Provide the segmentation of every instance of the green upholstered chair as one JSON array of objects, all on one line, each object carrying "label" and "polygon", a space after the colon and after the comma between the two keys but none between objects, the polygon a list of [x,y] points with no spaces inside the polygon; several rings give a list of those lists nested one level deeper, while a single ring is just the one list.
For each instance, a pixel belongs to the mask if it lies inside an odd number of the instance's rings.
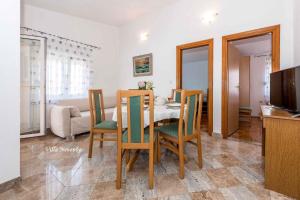
[{"label": "green upholstered chair", "polygon": [[[193,138],[197,140],[198,157],[198,164],[201,169],[202,167],[202,159],[201,136],[200,126],[202,109],[203,95],[202,91],[196,90],[181,90],[181,98],[180,117],[179,122],[161,126],[158,130],[159,135],[158,138],[158,161],[160,161],[161,153],[161,147],[165,147],[179,156],[179,177],[183,179],[184,177],[184,160],[187,158],[184,154],[184,142],[192,142]],[[184,104],[185,100],[187,105]]]},{"label": "green upholstered chair", "polygon": [[[117,123],[113,121],[107,120],[105,118],[103,94],[101,89],[92,89],[94,90],[89,90],[89,102],[91,119],[90,122],[90,140],[88,157],[90,158],[92,157],[93,141],[95,140],[100,141],[100,145],[101,149],[103,146],[103,142],[106,141],[115,141],[118,139],[115,137],[104,137],[105,134],[112,134],[116,135],[117,131]],[[100,138],[96,138],[95,135],[100,135]]]},{"label": "green upholstered chair", "polygon": [[[153,92],[150,90],[128,90],[126,91],[118,91],[117,96],[118,125],[118,131],[117,154],[117,173],[116,188],[119,189],[121,188],[122,176],[122,159],[123,155],[126,155],[126,165],[127,171],[130,171],[133,167],[134,162],[136,161],[140,150],[149,150],[149,186],[152,190],[153,186],[154,166],[154,158],[155,150],[154,145],[156,138],[154,134],[154,101]],[[126,98],[127,114],[127,122],[128,126],[125,132],[122,123],[122,107],[121,103],[123,98]],[[144,113],[149,113],[149,126],[145,128],[144,123]],[[149,103],[148,112],[144,112],[145,98],[149,99]],[[130,157],[130,153],[135,149],[135,153],[133,157]]]},{"label": "green upholstered chair", "polygon": [[168,99],[170,102],[175,101],[173,102],[180,103],[181,101],[181,91],[183,90],[179,89],[172,89],[172,93],[171,97],[168,98]]}]

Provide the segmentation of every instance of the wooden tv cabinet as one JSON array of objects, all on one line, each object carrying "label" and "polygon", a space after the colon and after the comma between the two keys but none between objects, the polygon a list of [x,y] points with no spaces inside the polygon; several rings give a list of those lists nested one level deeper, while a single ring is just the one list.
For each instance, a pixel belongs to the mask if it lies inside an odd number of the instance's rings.
[{"label": "wooden tv cabinet", "polygon": [[300,199],[300,118],[292,118],[292,115],[285,110],[274,108],[270,106],[261,106],[264,132],[265,136],[263,138],[263,152],[265,152],[265,188],[278,192],[297,199]]}]

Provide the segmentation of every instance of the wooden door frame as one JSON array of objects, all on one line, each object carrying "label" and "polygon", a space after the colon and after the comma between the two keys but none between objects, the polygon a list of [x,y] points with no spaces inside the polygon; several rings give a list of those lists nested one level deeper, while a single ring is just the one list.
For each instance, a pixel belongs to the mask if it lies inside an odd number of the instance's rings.
[{"label": "wooden door frame", "polygon": [[223,138],[227,138],[228,136],[228,80],[228,46],[230,42],[243,39],[251,38],[268,34],[272,34],[272,71],[274,72],[280,70],[280,25],[274,25],[276,26],[272,26],[258,29],[239,33],[234,34],[225,36],[223,36],[222,41],[222,132]]},{"label": "wooden door frame", "polygon": [[176,88],[181,90],[182,86],[182,54],[183,50],[184,50],[201,47],[208,46],[208,91],[209,89],[208,98],[208,131],[209,135],[212,135],[213,131],[213,47],[214,43],[213,39],[210,39],[206,40],[180,45],[176,47]]}]

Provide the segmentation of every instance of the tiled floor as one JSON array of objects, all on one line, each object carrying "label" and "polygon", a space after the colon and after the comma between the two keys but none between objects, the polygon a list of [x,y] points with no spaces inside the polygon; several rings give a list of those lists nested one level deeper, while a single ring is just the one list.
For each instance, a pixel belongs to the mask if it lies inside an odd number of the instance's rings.
[{"label": "tiled floor", "polygon": [[106,143],[102,150],[95,144],[92,160],[87,158],[88,140],[87,135],[76,137],[75,141],[67,141],[51,135],[39,138],[21,140],[21,169],[22,181],[9,190],[0,193],[0,200],[19,199],[57,199],[61,200],[76,199],[127,199],[131,200],[138,199],[208,199],[225,200],[284,199],[289,199],[280,194],[264,189],[263,184],[264,179],[263,172],[263,164],[261,154],[261,146],[253,144],[221,139],[216,137],[209,137],[204,133],[202,137],[204,168],[199,170],[196,161],[197,152],[195,146],[188,144],[185,150],[190,160],[185,164],[185,180],[178,179],[178,158],[169,152],[164,155],[160,164],[155,167],[155,185],[153,190],[148,190],[148,170],[147,153],[143,153],[139,158],[132,172],[125,174],[121,190],[115,190],[116,158],[116,143]]},{"label": "tiled floor", "polygon": [[253,142],[262,143],[262,134],[261,136],[262,130],[262,122],[260,119],[256,117],[252,117],[252,119],[250,123],[248,122],[240,122],[240,126],[239,130],[230,136],[232,138],[238,139],[240,140]]}]

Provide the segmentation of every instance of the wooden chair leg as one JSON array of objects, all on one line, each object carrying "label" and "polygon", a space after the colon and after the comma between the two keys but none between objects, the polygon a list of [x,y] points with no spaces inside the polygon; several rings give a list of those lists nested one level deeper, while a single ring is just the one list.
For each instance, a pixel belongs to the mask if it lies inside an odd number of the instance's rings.
[{"label": "wooden chair leg", "polygon": [[103,148],[103,143],[104,133],[101,133],[100,136],[101,139],[100,144],[100,148]]},{"label": "wooden chair leg", "polygon": [[202,160],[202,148],[201,141],[201,137],[200,132],[197,137],[197,142],[198,156],[198,164],[199,168],[202,168],[203,165]]},{"label": "wooden chair leg", "polygon": [[131,153],[129,149],[127,150],[125,150],[126,162],[126,164],[128,164],[130,160],[130,153]]},{"label": "wooden chair leg", "polygon": [[154,157],[153,159],[154,154],[153,145],[149,150],[149,188],[152,189],[153,189],[154,169]]},{"label": "wooden chair leg", "polygon": [[90,139],[89,144],[89,149],[88,158],[91,158],[92,156],[93,144],[94,138],[94,134],[92,130],[91,129],[90,134],[89,141]]},{"label": "wooden chair leg", "polygon": [[120,146],[118,146],[117,149],[117,169],[116,184],[116,189],[120,189],[121,188],[122,176],[122,150]]},{"label": "wooden chair leg", "polygon": [[158,134],[157,139],[157,162],[159,163],[161,160],[161,148],[160,141],[160,137]]},{"label": "wooden chair leg", "polygon": [[184,177],[184,145],[182,141],[181,141],[178,146],[179,146],[179,175],[180,179],[183,179]]},{"label": "wooden chair leg", "polygon": [[158,137],[156,137],[154,143],[154,164],[158,163],[157,162],[157,159],[158,155],[157,157],[158,149]]},{"label": "wooden chair leg", "polygon": [[137,160],[141,150],[140,151],[139,149],[135,151],[135,153],[131,159],[130,157],[130,161],[129,159],[127,166],[126,167],[127,172],[131,171],[133,169],[134,165]]}]

